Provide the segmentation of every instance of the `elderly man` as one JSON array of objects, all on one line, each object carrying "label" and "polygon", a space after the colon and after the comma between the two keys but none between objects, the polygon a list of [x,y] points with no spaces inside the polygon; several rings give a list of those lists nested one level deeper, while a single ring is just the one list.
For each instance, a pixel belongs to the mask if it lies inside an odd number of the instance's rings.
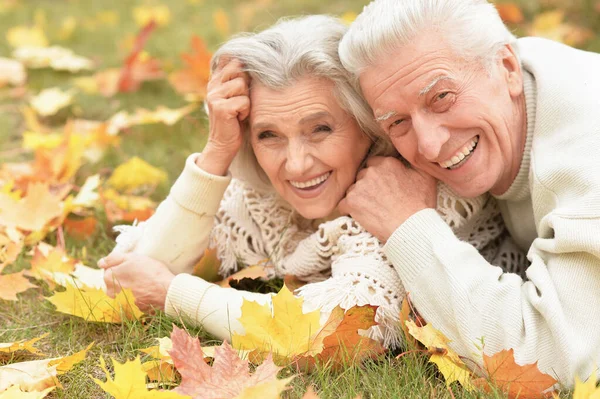
[{"label": "elderly man", "polygon": [[[379,124],[412,168],[392,158],[373,158],[349,190],[341,208],[386,244],[384,248],[421,315],[447,336],[459,353],[473,359],[483,339],[486,354],[513,347],[518,364],[539,362],[539,368],[569,387],[575,375],[586,379],[600,362],[600,161],[600,55],[584,52],[541,38],[515,39],[502,22],[494,6],[482,0],[376,0],[364,9],[340,44],[340,56],[345,66],[355,74]],[[529,265],[525,279],[488,264],[472,246],[457,239],[435,210],[435,178],[444,182],[460,195],[471,197],[490,191],[499,201],[503,217],[515,242],[528,252]]]}]

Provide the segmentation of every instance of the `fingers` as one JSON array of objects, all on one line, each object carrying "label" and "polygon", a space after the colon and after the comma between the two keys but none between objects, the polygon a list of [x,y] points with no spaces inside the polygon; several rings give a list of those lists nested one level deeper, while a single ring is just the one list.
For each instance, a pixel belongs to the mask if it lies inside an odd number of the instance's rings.
[{"label": "fingers", "polygon": [[106,286],[106,291],[107,295],[113,298],[121,291],[121,287],[119,283],[116,275],[112,269],[107,269],[104,274],[104,282]]},{"label": "fingers", "polygon": [[97,264],[101,268],[105,269],[113,267],[118,265],[124,262],[126,257],[126,253],[121,252],[117,251],[112,251],[109,255],[105,257],[100,259]]},{"label": "fingers", "polygon": [[249,96],[249,88],[247,82],[241,77],[237,77],[233,79],[223,83],[211,90],[211,97],[224,98],[229,98],[237,96]]},{"label": "fingers", "polygon": [[247,73],[243,69],[243,65],[240,61],[236,59],[232,59],[221,71],[221,77],[220,75],[221,82],[226,82],[234,79],[240,77],[249,83],[249,77]]}]

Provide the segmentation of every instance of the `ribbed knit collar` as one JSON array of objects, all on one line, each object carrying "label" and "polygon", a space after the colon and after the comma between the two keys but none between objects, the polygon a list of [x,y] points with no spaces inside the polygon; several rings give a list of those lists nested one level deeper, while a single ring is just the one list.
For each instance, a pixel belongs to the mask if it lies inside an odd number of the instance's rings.
[{"label": "ribbed knit collar", "polygon": [[537,92],[535,78],[529,71],[523,69],[524,92],[525,96],[526,104],[527,132],[525,145],[522,159],[519,171],[515,179],[507,191],[500,195],[495,196],[498,200],[520,201],[524,199],[530,194],[529,183],[529,175],[531,155],[531,149],[533,133],[535,125],[536,113]]}]

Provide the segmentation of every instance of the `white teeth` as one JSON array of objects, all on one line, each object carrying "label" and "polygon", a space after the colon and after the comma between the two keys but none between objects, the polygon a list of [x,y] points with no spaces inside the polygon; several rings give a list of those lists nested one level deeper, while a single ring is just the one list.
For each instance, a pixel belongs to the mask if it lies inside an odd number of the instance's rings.
[{"label": "white teeth", "polygon": [[290,184],[295,187],[298,188],[309,188],[317,185],[323,182],[330,176],[331,172],[328,172],[316,178],[303,182],[294,181],[290,180]]},{"label": "white teeth", "polygon": [[450,168],[455,165],[462,161],[469,156],[474,148],[478,142],[479,137],[477,136],[473,139],[461,149],[452,157],[446,161],[437,163],[442,167],[445,168]]}]

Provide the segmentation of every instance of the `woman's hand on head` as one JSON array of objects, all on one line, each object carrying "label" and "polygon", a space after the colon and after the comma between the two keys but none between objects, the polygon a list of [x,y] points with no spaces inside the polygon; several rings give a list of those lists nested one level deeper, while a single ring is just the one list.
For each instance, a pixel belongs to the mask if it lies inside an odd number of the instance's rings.
[{"label": "woman's hand on head", "polygon": [[225,175],[233,159],[241,147],[243,140],[242,122],[249,116],[250,108],[249,88],[250,80],[249,75],[243,71],[243,64],[237,59],[221,59],[218,67],[208,83],[206,101],[208,109],[210,129],[208,141],[198,164],[202,169],[212,174]]},{"label": "woman's hand on head", "polygon": [[105,270],[104,275],[104,279],[107,289],[107,294],[112,297],[125,288],[131,289],[135,298],[135,303],[142,311],[146,312],[155,309],[163,310],[168,289],[175,275],[163,263],[152,258],[138,254],[130,253],[113,252],[106,257],[99,260],[98,266]]}]

